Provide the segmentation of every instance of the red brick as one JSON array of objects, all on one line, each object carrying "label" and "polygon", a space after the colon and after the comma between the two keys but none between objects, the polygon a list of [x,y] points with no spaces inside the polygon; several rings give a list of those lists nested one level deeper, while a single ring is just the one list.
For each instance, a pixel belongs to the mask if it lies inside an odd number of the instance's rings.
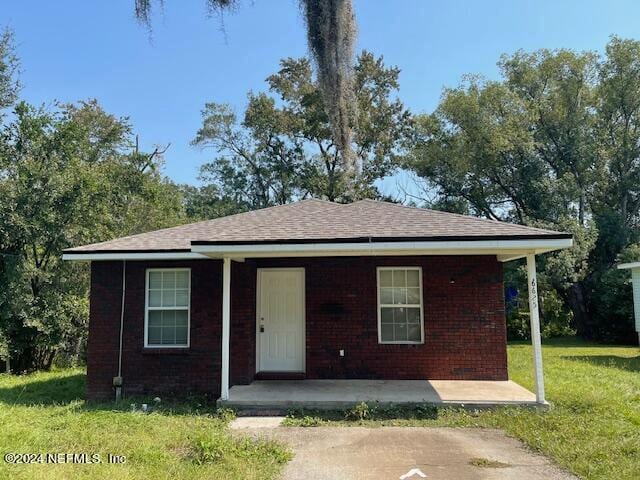
[{"label": "red brick", "polygon": [[[501,264],[492,256],[426,256],[422,257],[351,257],[247,260],[243,263],[233,263],[232,282],[231,354],[230,377],[232,385],[252,382],[255,375],[256,303],[256,269],[263,267],[305,267],[306,280],[306,378],[446,379],[507,380],[506,333]],[[127,292],[124,335],[123,372],[125,394],[144,394],[167,393],[175,395],[202,393],[217,397],[220,390],[221,304],[221,260],[199,261],[127,262]],[[154,267],[190,267],[192,272],[191,348],[184,350],[167,350],[143,349],[145,269]],[[104,399],[113,397],[112,379],[117,373],[118,342],[122,273],[122,262],[93,262],[92,269],[91,314],[89,335],[87,396],[91,399]],[[378,345],[376,291],[376,266],[422,266],[426,343],[419,345]],[[339,357],[339,349],[345,350],[345,357]]]}]

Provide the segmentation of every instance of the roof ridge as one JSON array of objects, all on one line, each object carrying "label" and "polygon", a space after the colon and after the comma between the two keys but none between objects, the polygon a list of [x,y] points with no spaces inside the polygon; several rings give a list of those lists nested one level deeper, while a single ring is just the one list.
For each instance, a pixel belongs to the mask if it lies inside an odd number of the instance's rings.
[{"label": "roof ridge", "polygon": [[312,201],[318,202],[327,203],[334,205],[344,205],[337,202],[330,201],[325,199],[312,197],[287,204],[278,205],[280,206],[285,205],[291,205],[291,204],[307,202]]}]

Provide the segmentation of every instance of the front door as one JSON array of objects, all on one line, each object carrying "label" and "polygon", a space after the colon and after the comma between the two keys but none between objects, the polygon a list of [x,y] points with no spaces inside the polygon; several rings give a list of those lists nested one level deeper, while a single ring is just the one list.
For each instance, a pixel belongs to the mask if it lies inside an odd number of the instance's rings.
[{"label": "front door", "polygon": [[299,268],[281,269],[258,269],[257,290],[257,371],[262,372],[303,372],[305,351],[304,324],[305,307],[304,303],[304,269]]}]

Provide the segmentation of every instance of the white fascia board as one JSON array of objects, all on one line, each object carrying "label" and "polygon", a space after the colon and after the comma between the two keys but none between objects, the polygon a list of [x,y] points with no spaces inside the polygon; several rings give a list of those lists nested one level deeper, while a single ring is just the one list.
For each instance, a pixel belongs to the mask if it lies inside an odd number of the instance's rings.
[{"label": "white fascia board", "polygon": [[616,267],[619,269],[627,269],[640,268],[640,262],[634,262],[630,263],[627,263],[621,264]]},{"label": "white fascia board", "polygon": [[71,261],[87,261],[110,260],[179,260],[208,259],[208,256],[192,252],[151,252],[129,253],[88,253],[67,253],[62,255],[62,260]]},{"label": "white fascia board", "polygon": [[539,239],[537,240],[489,240],[473,241],[399,242],[343,243],[269,244],[237,245],[192,245],[192,252],[170,252],[90,253],[64,253],[62,259],[68,261],[131,260],[187,260],[230,257],[240,260],[246,257],[269,257],[280,256],[303,257],[340,256],[410,255],[502,255],[505,261],[524,257],[527,252],[542,253],[572,247],[573,239]]},{"label": "white fascia board", "polygon": [[337,255],[341,256],[370,255],[422,255],[445,254],[495,255],[522,252],[531,252],[540,253],[572,247],[573,239],[535,239],[533,240],[496,240],[464,241],[375,242],[367,243],[315,243],[293,244],[260,244],[238,245],[192,245],[192,251],[212,257],[238,256],[245,257],[288,256],[326,256]]}]

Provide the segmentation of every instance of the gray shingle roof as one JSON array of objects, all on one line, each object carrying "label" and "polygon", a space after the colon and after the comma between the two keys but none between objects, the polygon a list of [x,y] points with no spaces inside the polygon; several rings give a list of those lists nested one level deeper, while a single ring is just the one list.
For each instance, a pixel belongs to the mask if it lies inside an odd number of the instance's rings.
[{"label": "gray shingle roof", "polygon": [[351,204],[341,204],[314,199],[293,203],[125,237],[98,243],[67,249],[64,253],[114,252],[189,251],[192,243],[199,244],[309,243],[350,242],[362,241],[469,240],[571,238],[569,234],[461,215],[370,200],[357,201]]}]

